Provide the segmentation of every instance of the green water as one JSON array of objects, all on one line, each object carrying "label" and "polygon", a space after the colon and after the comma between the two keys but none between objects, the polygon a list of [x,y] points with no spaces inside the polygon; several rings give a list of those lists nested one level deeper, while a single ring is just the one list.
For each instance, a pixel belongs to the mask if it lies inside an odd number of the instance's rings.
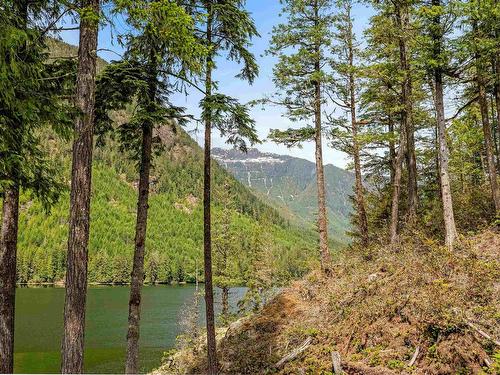
[{"label": "green water", "polygon": [[[15,349],[15,373],[58,373],[60,366],[60,346],[63,323],[64,288],[18,288],[16,294]],[[89,287],[87,300],[85,349],[85,373],[124,373],[124,367],[129,291],[128,286]],[[180,332],[179,320],[188,305],[192,303],[195,290],[193,285],[177,286],[144,286],[143,291],[141,323],[140,356],[141,372],[147,372],[158,366],[164,352],[175,346],[175,338]],[[233,306],[244,291],[240,288],[234,291],[231,296]],[[205,307],[200,303],[200,314]]]}]

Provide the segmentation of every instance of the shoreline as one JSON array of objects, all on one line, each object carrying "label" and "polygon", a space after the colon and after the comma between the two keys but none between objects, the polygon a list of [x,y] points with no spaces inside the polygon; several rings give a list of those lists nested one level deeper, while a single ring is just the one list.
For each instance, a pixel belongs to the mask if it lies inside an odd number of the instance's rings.
[{"label": "shoreline", "polygon": [[[61,281],[56,282],[36,282],[20,283],[16,283],[16,287],[58,287],[65,288],[65,282]],[[161,285],[172,285],[170,286],[179,285],[194,285],[197,283],[191,282],[157,282],[153,283],[149,282],[144,282],[143,285],[148,285],[152,286]],[[120,283],[98,282],[89,282],[87,286],[129,286],[131,283]],[[202,282],[197,282],[200,284],[205,284]]]}]

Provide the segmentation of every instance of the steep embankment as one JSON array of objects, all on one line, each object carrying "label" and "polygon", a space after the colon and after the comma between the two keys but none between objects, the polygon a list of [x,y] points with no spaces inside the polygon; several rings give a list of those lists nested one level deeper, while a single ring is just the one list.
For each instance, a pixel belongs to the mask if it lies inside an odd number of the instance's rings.
[{"label": "steep embankment", "polygon": [[[328,374],[332,372],[332,353],[339,354],[344,372],[348,374],[472,374],[485,373],[496,374],[500,369],[500,309],[500,232],[491,230],[463,242],[453,253],[415,234],[400,252],[393,252],[384,248],[372,249],[361,254],[354,249],[346,251],[336,259],[331,277],[326,278],[315,272],[285,290],[258,313],[233,323],[227,331],[221,334],[219,355],[222,373],[235,374],[279,373],[284,374]],[[204,370],[204,347],[198,346],[193,354],[193,349],[185,349],[169,359],[158,373],[198,373]]]}]

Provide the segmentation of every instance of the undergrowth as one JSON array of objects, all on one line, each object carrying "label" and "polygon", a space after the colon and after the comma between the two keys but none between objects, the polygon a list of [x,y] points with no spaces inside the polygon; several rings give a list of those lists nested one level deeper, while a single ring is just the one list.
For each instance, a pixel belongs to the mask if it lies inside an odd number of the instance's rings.
[{"label": "undergrowth", "polygon": [[[415,232],[403,238],[403,245],[396,251],[383,246],[372,247],[368,251],[353,247],[345,249],[335,260],[331,276],[325,277],[317,270],[281,293],[259,312],[231,325],[219,343],[219,357],[222,373],[330,374],[332,370],[331,351],[339,352],[346,372],[350,374],[382,374],[401,373],[424,374],[496,374],[500,367],[500,353],[494,343],[481,335],[476,329],[486,332],[494,339],[500,336],[500,314],[499,307],[500,285],[500,234],[494,230],[488,230],[479,235],[463,239],[453,252]],[[177,353],[161,371],[166,372],[195,373],[204,371],[204,349],[202,339],[198,346],[198,355],[193,356],[191,347]],[[302,353],[279,368],[273,367],[277,362],[302,344],[309,336],[313,343]],[[181,360],[186,353],[191,353],[190,360]],[[416,352],[416,361],[410,363]]]}]

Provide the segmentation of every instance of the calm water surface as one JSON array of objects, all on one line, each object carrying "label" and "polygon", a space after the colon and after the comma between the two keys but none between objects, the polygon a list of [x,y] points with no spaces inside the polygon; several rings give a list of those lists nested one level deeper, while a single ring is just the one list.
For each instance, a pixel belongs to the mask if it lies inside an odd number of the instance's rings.
[{"label": "calm water surface", "polygon": [[[64,288],[18,288],[16,292],[15,349],[15,373],[58,373],[60,365],[60,347],[63,323]],[[85,358],[85,373],[124,373],[124,368],[129,290],[128,286],[97,286],[88,288],[86,317]],[[195,290],[195,285],[184,285],[174,286],[145,286],[143,289],[140,348],[141,372],[148,372],[159,365],[164,352],[175,346],[175,339],[181,330],[179,319],[193,301]],[[234,288],[230,298],[233,308],[244,293],[244,288]],[[200,324],[203,319],[204,303],[200,298]]]}]

